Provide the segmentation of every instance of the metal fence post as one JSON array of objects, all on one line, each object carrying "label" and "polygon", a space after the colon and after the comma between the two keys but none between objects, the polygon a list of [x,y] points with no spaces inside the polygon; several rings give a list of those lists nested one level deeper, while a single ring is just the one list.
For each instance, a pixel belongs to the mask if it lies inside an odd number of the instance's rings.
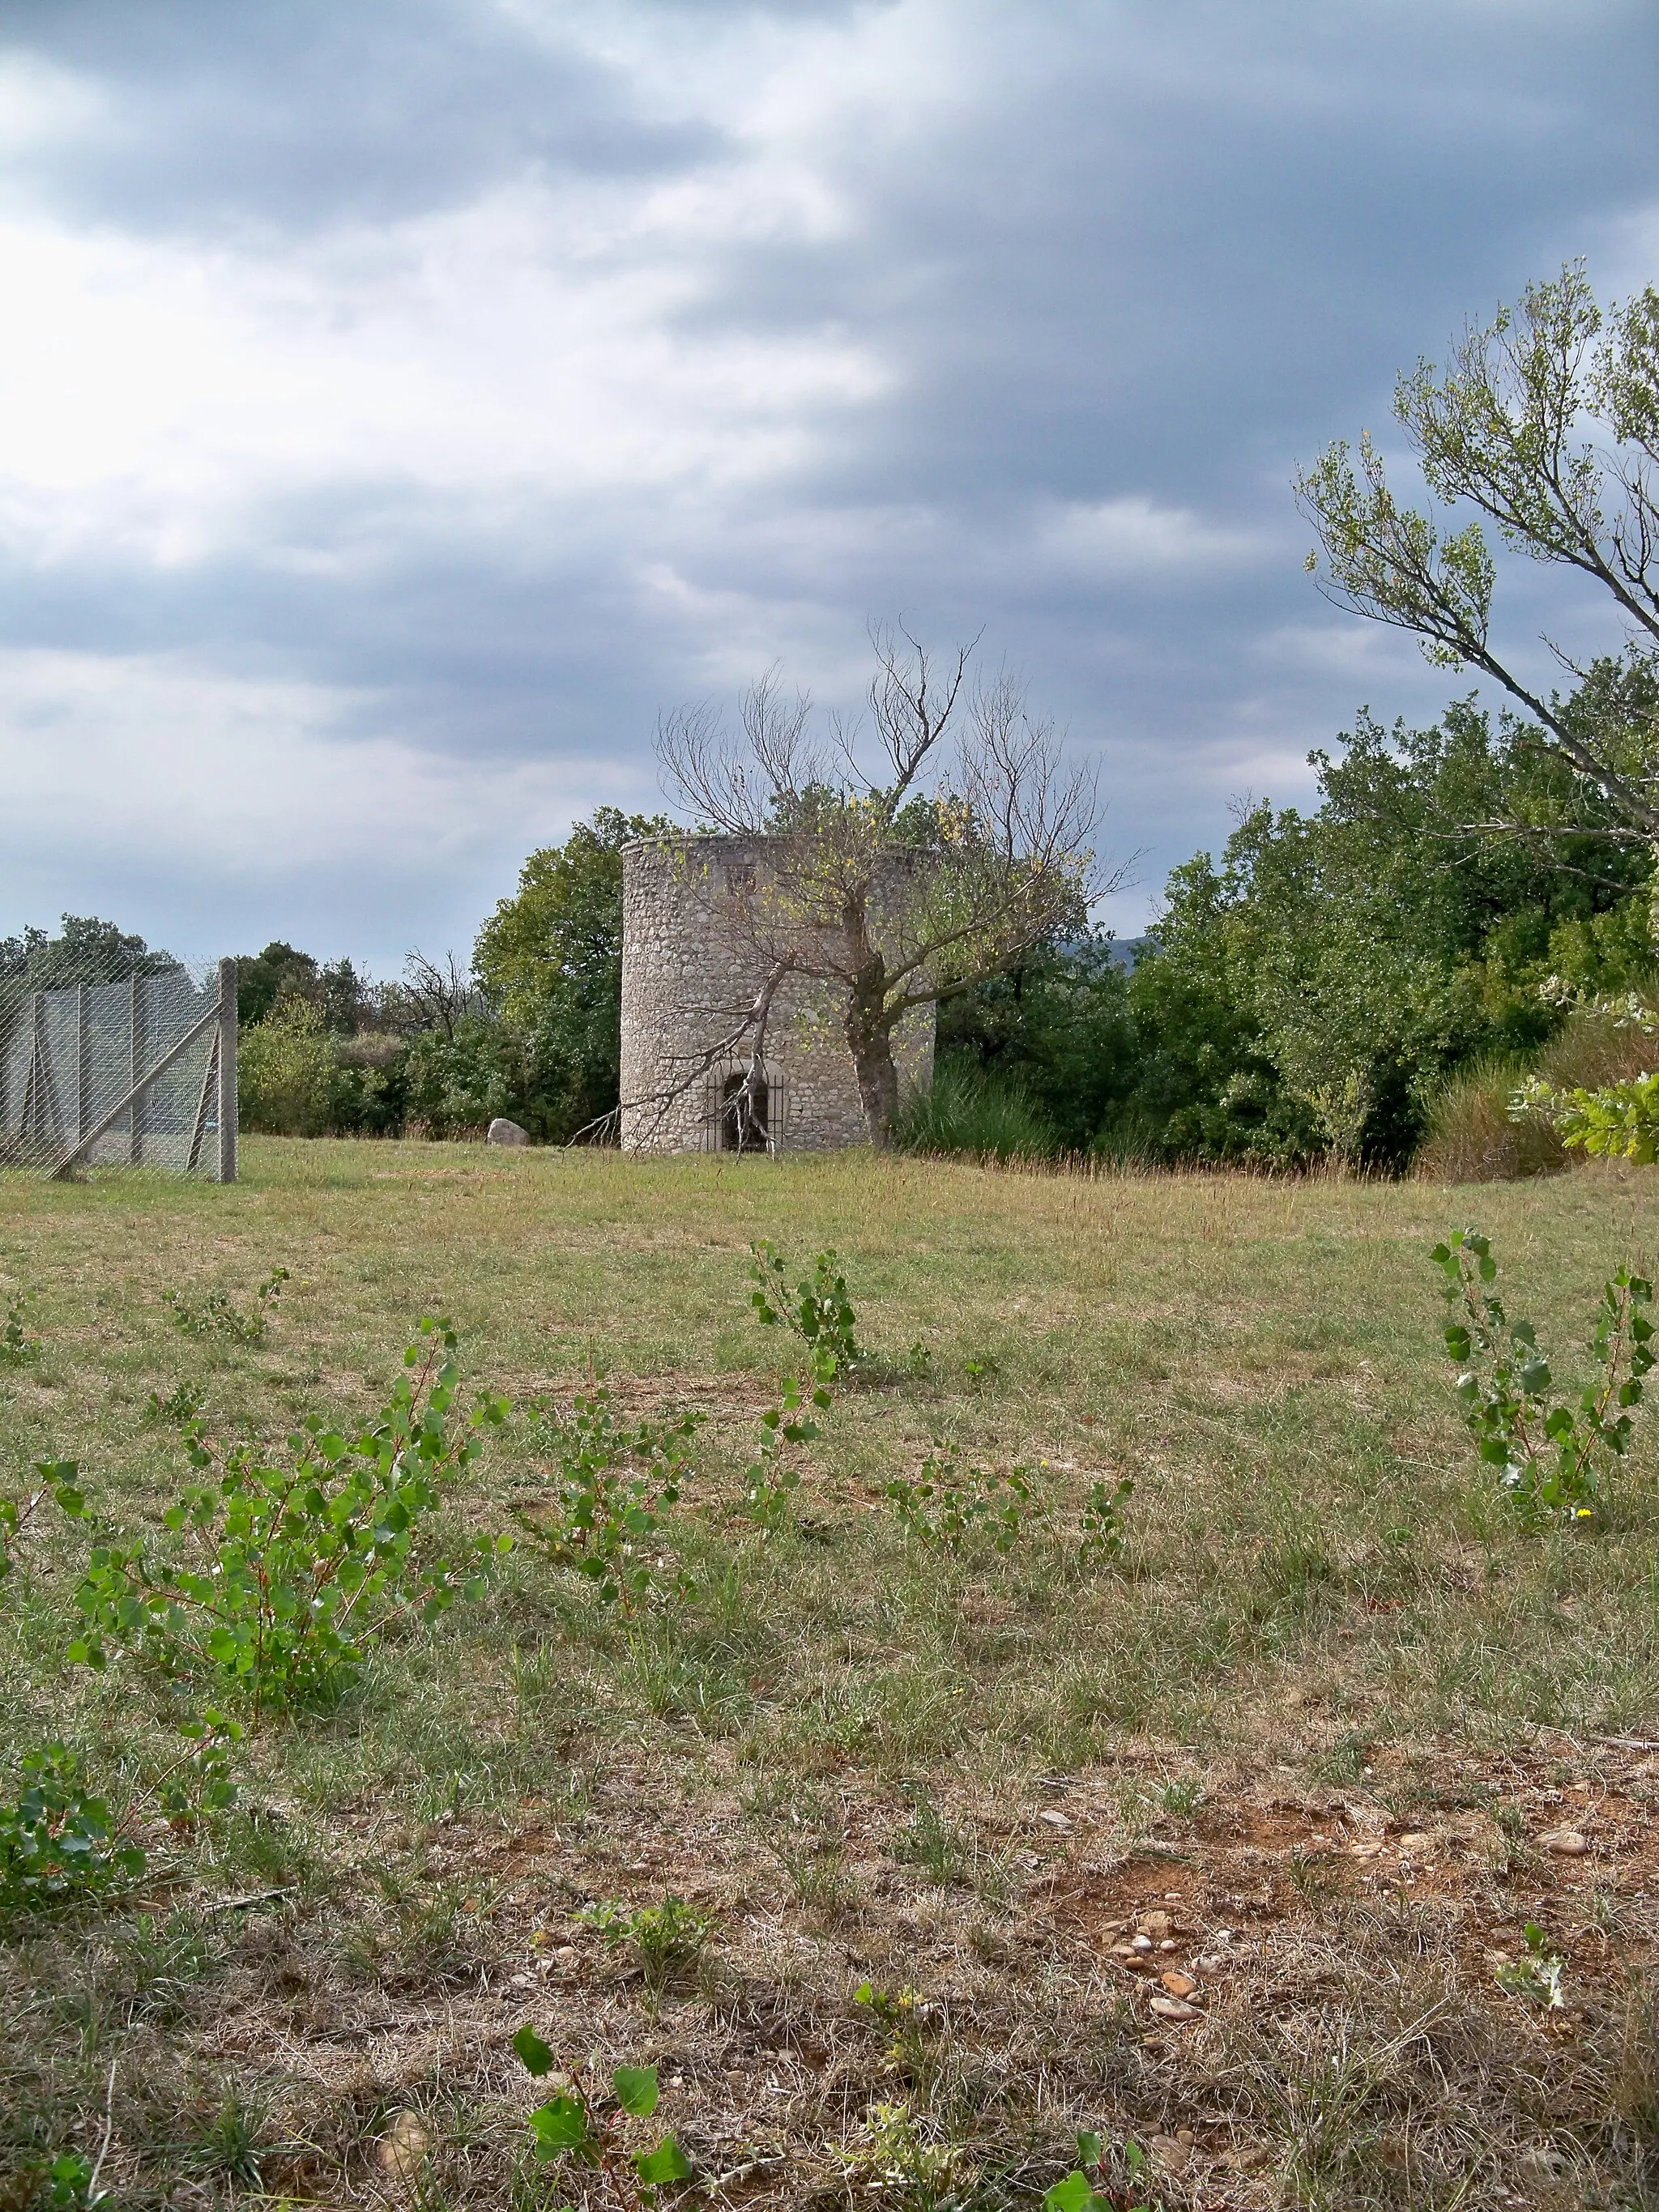
[{"label": "metal fence post", "polygon": [[76,986],[76,1140],[77,1145],[84,1136],[91,1115],[90,1106],[89,1073],[88,1066],[88,1023],[86,988],[83,983]]},{"label": "metal fence post", "polygon": [[238,1113],[237,1057],[238,1033],[238,963],[234,958],[222,958],[219,963],[219,1017],[217,1053],[218,1181],[222,1183],[234,1182],[238,1176]]},{"label": "metal fence post", "polygon": [[[130,1084],[136,1089],[143,1073],[145,1012],[142,975],[135,969],[129,980],[129,1051]],[[130,1164],[142,1164],[145,1099],[141,1093],[134,1096],[129,1115],[128,1152]]]}]

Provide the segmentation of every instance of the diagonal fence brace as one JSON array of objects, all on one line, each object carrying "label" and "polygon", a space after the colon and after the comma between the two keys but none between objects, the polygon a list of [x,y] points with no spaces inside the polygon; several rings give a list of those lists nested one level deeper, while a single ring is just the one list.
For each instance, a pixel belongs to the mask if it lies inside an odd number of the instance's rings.
[{"label": "diagonal fence brace", "polygon": [[[165,1072],[210,1030],[217,1030],[215,1054],[219,1097],[219,1182],[235,1181],[237,1174],[235,1046],[236,1042],[236,963],[233,959],[220,962],[218,997],[215,1005],[161,1054],[137,1080],[46,1170],[45,1180],[63,1180],[120,1118],[134,1108]],[[191,1148],[192,1164],[199,1145],[199,1133]]]}]

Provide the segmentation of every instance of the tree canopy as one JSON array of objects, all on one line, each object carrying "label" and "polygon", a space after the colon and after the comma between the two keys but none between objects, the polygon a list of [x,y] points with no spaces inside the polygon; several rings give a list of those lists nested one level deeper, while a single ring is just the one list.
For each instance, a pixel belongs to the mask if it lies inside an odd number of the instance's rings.
[{"label": "tree canopy", "polygon": [[[1650,471],[1659,460],[1659,289],[1602,311],[1579,262],[1553,280],[1528,286],[1522,303],[1465,331],[1443,372],[1425,360],[1397,379],[1393,413],[1443,519],[1401,502],[1390,486],[1382,453],[1368,433],[1361,433],[1357,465],[1346,441],[1333,445],[1295,480],[1299,501],[1321,541],[1307,563],[1337,605],[1415,635],[1432,664],[1480,671],[1507,690],[1548,744],[1630,833],[1649,841],[1659,835],[1659,733],[1650,712],[1632,720],[1585,721],[1523,677],[1513,652],[1492,641],[1496,566],[1482,522],[1515,554],[1579,574],[1604,589],[1625,621],[1638,658],[1659,652],[1659,502]],[[1553,646],[1562,663],[1582,680],[1589,658]]]},{"label": "tree canopy", "polygon": [[665,817],[630,815],[605,805],[588,823],[576,823],[563,844],[539,848],[524,862],[515,894],[501,900],[478,933],[472,969],[493,1012],[513,1040],[522,1082],[518,1101],[541,1135],[566,1139],[617,1106],[619,1080],[623,847],[632,838],[661,834],[670,827]]}]

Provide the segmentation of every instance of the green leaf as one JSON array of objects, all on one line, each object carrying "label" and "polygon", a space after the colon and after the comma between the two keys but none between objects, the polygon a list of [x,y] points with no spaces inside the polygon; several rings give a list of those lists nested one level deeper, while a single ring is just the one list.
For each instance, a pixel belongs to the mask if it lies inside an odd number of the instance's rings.
[{"label": "green leaf", "polygon": [[530,2121],[538,2156],[550,2158],[585,2148],[591,2139],[586,2111],[580,2100],[568,2092],[531,2113]]},{"label": "green leaf", "polygon": [[665,2137],[654,2151],[635,2154],[635,2163],[642,2182],[653,2186],[690,2179],[693,2170],[690,2163],[672,2135]]},{"label": "green leaf", "polygon": [[613,2074],[613,2088],[618,2102],[623,2112],[634,2117],[649,2117],[656,2109],[659,2096],[657,2070],[653,2068],[618,2067]]},{"label": "green leaf", "polygon": [[550,2048],[539,2036],[530,2023],[526,2023],[511,2038],[512,2046],[531,2075],[538,2078],[544,2077],[551,2069],[555,2056]]},{"label": "green leaf", "polygon": [[1051,2187],[1042,2199],[1043,2212],[1111,2212],[1109,2202],[1095,2194],[1085,2174],[1079,2170],[1076,2170]]}]

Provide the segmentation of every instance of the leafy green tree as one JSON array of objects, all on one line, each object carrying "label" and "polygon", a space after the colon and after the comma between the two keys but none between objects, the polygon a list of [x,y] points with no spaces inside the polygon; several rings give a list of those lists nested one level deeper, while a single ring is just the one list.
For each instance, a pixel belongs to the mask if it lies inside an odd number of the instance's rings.
[{"label": "leafy green tree", "polygon": [[1027,1100],[1060,1151],[1085,1151],[1132,1087],[1138,1064],[1127,975],[1104,935],[1086,933],[1065,944],[1038,945],[1009,972],[988,978],[940,1006],[937,1041],[941,1071],[963,1064],[978,1067],[992,1085]]},{"label": "leafy green tree", "polygon": [[238,1020],[244,1024],[262,1021],[281,1000],[301,999],[319,1009],[327,1030],[349,1036],[362,1027],[371,1011],[366,984],[349,957],[321,966],[313,957],[279,939],[268,944],[258,956],[242,956],[238,962]]},{"label": "leafy green tree", "polygon": [[1484,525],[1512,552],[1589,579],[1609,594],[1644,658],[1659,652],[1659,496],[1652,472],[1659,457],[1659,289],[1602,313],[1579,262],[1553,281],[1529,285],[1519,308],[1500,308],[1491,325],[1468,328],[1443,374],[1425,360],[1397,380],[1393,413],[1431,495],[1449,513],[1445,520],[1401,503],[1369,433],[1361,434],[1357,468],[1346,441],[1334,444],[1295,480],[1298,501],[1321,541],[1307,562],[1334,603],[1416,635],[1431,664],[1477,669],[1504,688],[1586,791],[1600,795],[1628,835],[1648,843],[1659,836],[1659,749],[1653,715],[1599,723],[1577,716],[1522,678],[1513,654],[1492,641],[1496,568]]},{"label": "leafy green tree", "polygon": [[[1553,974],[1593,990],[1626,987],[1646,960],[1649,854],[1625,841],[1613,802],[1573,791],[1571,769],[1534,727],[1505,716],[1497,726],[1469,701],[1428,731],[1387,730],[1365,715],[1337,757],[1316,753],[1322,804],[1313,816],[1260,806],[1238,826],[1218,867],[1203,854],[1171,877],[1166,913],[1128,988],[1140,1065],[1119,1124],[1123,1134],[1163,1157],[1303,1158],[1320,1152],[1396,1166],[1411,1154],[1432,1091],[1450,1069],[1480,1052],[1523,1050],[1541,1042],[1559,1018],[1540,988]],[[1646,662],[1599,664],[1564,710],[1581,724],[1647,711],[1659,695]]]},{"label": "leafy green tree", "polygon": [[61,934],[55,938],[43,929],[29,926],[17,935],[0,939],[0,976],[29,991],[95,984],[176,969],[179,963],[168,953],[149,947],[142,936],[124,932],[116,925],[94,917],[63,915]]},{"label": "leafy green tree", "polygon": [[515,1070],[502,1090],[478,1074],[482,1034],[473,1040],[473,1094],[509,1098],[497,1111],[519,1113],[538,1134],[565,1140],[616,1106],[619,1097],[622,938],[622,848],[632,838],[663,834],[671,827],[664,817],[629,815],[614,807],[600,807],[591,822],[575,825],[562,845],[539,848],[524,864],[515,895],[501,901],[479,933],[473,957],[474,974],[509,1038],[496,1053],[496,1071]]}]

